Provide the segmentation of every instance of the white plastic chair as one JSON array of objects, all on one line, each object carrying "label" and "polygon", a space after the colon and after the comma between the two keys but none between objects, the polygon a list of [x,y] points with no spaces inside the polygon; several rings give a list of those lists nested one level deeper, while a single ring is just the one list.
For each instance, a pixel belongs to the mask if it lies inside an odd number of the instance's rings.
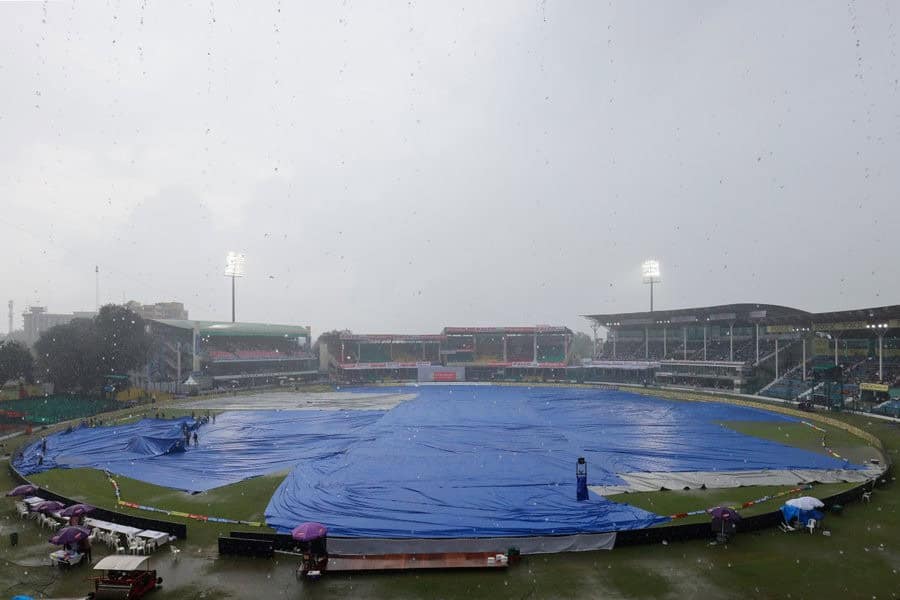
[{"label": "white plastic chair", "polygon": [[143,546],[141,542],[137,539],[133,537],[129,537],[127,540],[129,554],[138,554],[142,552]]},{"label": "white plastic chair", "polygon": [[807,523],[806,526],[809,531],[810,534],[814,533],[814,529],[816,528],[817,524],[816,520],[812,518],[810,518]]},{"label": "white plastic chair", "polygon": [[170,543],[169,548],[170,552],[172,556],[173,560],[177,560],[178,556],[178,554],[182,551],[173,545],[171,544]]}]

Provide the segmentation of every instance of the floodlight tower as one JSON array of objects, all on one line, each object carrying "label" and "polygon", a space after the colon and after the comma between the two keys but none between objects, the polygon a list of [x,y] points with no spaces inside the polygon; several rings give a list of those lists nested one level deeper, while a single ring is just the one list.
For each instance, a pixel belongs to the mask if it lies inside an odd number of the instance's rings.
[{"label": "floodlight tower", "polygon": [[655,283],[661,282],[660,275],[660,269],[659,262],[654,259],[648,259],[642,263],[643,284],[650,284],[650,312],[653,312],[653,287]]},{"label": "floodlight tower", "polygon": [[245,258],[244,254],[233,252],[229,252],[226,258],[226,264],[225,275],[232,278],[232,322],[235,323],[235,279],[239,277],[243,277],[245,273],[244,268]]}]

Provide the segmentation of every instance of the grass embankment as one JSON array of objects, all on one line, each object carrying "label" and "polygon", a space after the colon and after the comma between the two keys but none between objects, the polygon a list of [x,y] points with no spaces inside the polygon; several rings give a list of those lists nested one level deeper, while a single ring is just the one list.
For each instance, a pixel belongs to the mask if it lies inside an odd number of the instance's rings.
[{"label": "grass embankment", "polygon": [[[123,500],[174,511],[249,521],[264,522],[264,510],[275,491],[287,474],[280,473],[257,477],[197,494],[192,494],[158,486],[125,477],[115,476]],[[117,505],[113,486],[102,471],[86,468],[73,469],[56,469],[31,476],[30,480],[35,484],[62,495],[97,506],[139,516],[183,523],[188,526],[188,542],[192,545],[204,546],[215,543],[218,535],[232,531],[273,531],[267,527],[254,527],[206,522],[134,509]]]}]

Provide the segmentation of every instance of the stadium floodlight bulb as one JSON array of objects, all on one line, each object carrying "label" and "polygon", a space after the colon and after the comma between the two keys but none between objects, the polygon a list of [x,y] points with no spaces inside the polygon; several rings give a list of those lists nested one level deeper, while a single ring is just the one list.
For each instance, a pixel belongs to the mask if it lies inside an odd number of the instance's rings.
[{"label": "stadium floodlight bulb", "polygon": [[660,266],[657,260],[650,259],[643,262],[642,265],[642,275],[645,283],[655,282],[659,282],[660,278]]},{"label": "stadium floodlight bulb", "polygon": [[229,252],[226,258],[226,264],[225,275],[231,277],[243,277],[245,273],[244,267],[245,261],[245,255],[237,252]]}]

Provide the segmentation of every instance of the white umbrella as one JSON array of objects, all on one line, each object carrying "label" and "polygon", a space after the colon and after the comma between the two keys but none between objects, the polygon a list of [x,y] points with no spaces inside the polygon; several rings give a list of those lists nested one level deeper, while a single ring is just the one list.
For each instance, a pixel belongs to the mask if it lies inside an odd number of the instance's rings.
[{"label": "white umbrella", "polygon": [[824,503],[816,498],[808,496],[787,500],[784,504],[798,508],[801,510],[812,510],[824,507]]}]

